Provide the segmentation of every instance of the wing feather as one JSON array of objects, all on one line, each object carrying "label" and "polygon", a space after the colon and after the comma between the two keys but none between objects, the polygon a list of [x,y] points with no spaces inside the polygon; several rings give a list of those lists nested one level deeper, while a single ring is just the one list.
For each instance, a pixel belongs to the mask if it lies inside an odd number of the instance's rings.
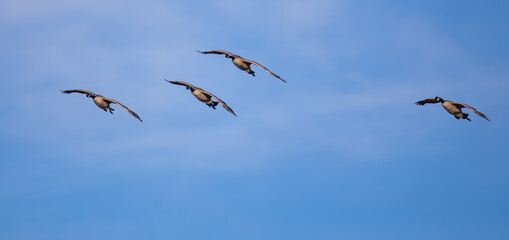
[{"label": "wing feather", "polygon": [[70,90],[66,90],[60,91],[64,94],[66,94],[75,93],[73,92],[84,94],[88,94],[94,97],[97,96],[102,96],[97,94],[96,94],[86,90],[80,89],[74,89]]},{"label": "wing feather", "polygon": [[225,109],[237,117],[237,116],[231,108],[223,101],[219,98],[212,94],[206,91],[202,90],[204,93],[209,95],[213,98],[217,100]]},{"label": "wing feather", "polygon": [[485,115],[474,108],[468,105],[467,104],[454,102],[453,104],[457,107],[460,108],[467,108],[469,109],[478,115],[484,118],[489,121],[492,121],[488,119]]},{"label": "wing feather", "polygon": [[436,101],[435,98],[428,98],[423,100],[422,100],[415,103],[417,105],[421,106],[427,103],[433,103],[431,104],[438,103],[440,102],[438,101]]},{"label": "wing feather", "polygon": [[105,101],[112,103],[114,103],[122,107],[123,108],[129,113],[133,116],[138,119],[142,122],[143,122],[139,116],[134,112],[128,108],[124,105],[117,101],[112,99],[104,98]]},{"label": "wing feather", "polygon": [[287,81],[283,79],[279,76],[274,73],[262,65],[254,61],[245,59],[243,60],[248,63],[254,64],[262,68],[275,77],[281,80],[286,83]]},{"label": "wing feather", "polygon": [[186,82],[180,81],[170,81],[165,79],[165,81],[169,82],[167,83],[172,83],[172,84],[184,86],[189,87],[195,89],[201,89],[194,86],[193,85]]},{"label": "wing feather", "polygon": [[203,51],[201,51],[197,50],[197,52],[204,54],[223,54],[237,57],[239,56],[232,53],[226,51],[220,50]]}]

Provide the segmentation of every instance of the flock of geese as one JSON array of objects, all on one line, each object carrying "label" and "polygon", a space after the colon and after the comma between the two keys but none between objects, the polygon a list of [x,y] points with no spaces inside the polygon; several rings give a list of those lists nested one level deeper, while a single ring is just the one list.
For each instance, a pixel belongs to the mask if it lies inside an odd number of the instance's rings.
[{"label": "flock of geese", "polygon": [[[431,104],[440,103],[446,111],[452,115],[457,119],[466,119],[472,121],[468,118],[469,114],[462,112],[461,108],[467,108],[489,121],[490,121],[485,115],[474,108],[466,104],[445,100],[437,96],[438,97],[424,99],[415,103],[420,106],[427,104]],[[226,110],[236,116],[237,116],[234,112],[224,101],[212,94],[200,88],[186,82],[180,81],[169,81],[165,79],[168,83],[185,86],[197,99],[213,109],[220,103]],[[252,64],[259,66],[273,76],[286,83],[286,81],[262,65],[254,61],[248,60],[239,56],[223,50],[214,50],[210,51],[198,51],[199,53],[206,54],[217,54],[221,55],[224,54],[226,58],[230,58],[235,66],[251,75],[255,76],[254,72],[251,68]],[[114,109],[110,107],[110,103],[115,103],[123,108],[133,116],[142,122],[143,122],[139,116],[124,105],[115,100],[107,98],[89,91],[81,89],[73,89],[71,90],[66,90],[60,91],[65,94],[76,93],[85,94],[87,98],[92,98],[95,104],[100,108],[113,114]]]}]

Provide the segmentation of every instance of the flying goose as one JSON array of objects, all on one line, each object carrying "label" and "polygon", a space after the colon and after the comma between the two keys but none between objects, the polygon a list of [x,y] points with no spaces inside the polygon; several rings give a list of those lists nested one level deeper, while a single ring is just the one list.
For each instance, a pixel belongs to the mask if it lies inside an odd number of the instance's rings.
[{"label": "flying goose", "polygon": [[[167,82],[178,85],[186,86],[186,89],[190,90],[193,95],[200,101],[206,103],[206,105],[215,109],[215,107],[218,103],[219,102],[225,109],[234,115],[237,116],[231,108],[224,102],[220,99],[214,95],[190,84],[185,82],[179,81],[169,81],[165,79]],[[218,101],[218,102],[213,101],[212,98],[213,98]]]},{"label": "flying goose", "polygon": [[213,50],[211,51],[198,51],[199,53],[206,54],[225,54],[226,59],[227,58],[231,58],[234,65],[238,67],[240,69],[247,72],[247,73],[252,75],[255,76],[254,72],[251,68],[251,64],[254,64],[262,68],[275,77],[281,80],[286,83],[287,81],[283,79],[265,67],[258,63],[250,60],[245,59],[239,56],[226,51],[220,50]]},{"label": "flying goose", "polygon": [[453,102],[448,100],[445,100],[437,96],[437,97],[433,98],[429,98],[416,102],[417,105],[421,106],[427,103],[441,103],[444,109],[452,115],[457,119],[467,119],[468,121],[472,121],[468,118],[469,114],[463,113],[460,108],[467,108],[474,112],[475,113],[489,121],[490,121],[484,114],[478,111],[474,108],[462,103]]},{"label": "flying goose", "polygon": [[140,118],[136,113],[132,111],[122,104],[112,99],[109,99],[97,94],[91,92],[86,90],[78,89],[72,89],[74,90],[70,90],[60,91],[64,94],[69,94],[75,92],[77,93],[86,94],[86,97],[91,98],[92,98],[94,102],[97,106],[105,111],[109,110],[110,113],[113,114],[114,109],[110,107],[110,103],[115,103],[123,108],[133,116],[140,120],[142,122],[143,122]]}]

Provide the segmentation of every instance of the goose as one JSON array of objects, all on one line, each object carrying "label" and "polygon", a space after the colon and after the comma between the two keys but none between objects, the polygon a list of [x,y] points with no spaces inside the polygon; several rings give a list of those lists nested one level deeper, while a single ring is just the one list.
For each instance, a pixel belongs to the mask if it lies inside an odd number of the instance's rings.
[{"label": "goose", "polygon": [[450,101],[449,100],[445,100],[437,96],[438,97],[432,98],[428,98],[414,103],[420,106],[424,105],[428,103],[434,104],[435,103],[441,103],[444,109],[452,115],[457,119],[467,119],[468,121],[472,121],[468,118],[469,114],[463,113],[460,108],[467,108],[469,109],[478,115],[484,118],[489,121],[490,121],[484,114],[478,111],[474,108],[470,106],[463,103],[459,103]]},{"label": "goose", "polygon": [[112,99],[109,99],[97,94],[91,92],[86,90],[78,89],[74,89],[70,90],[60,91],[64,94],[68,94],[76,92],[77,93],[86,94],[87,99],[88,98],[92,98],[94,102],[97,106],[105,111],[109,110],[110,113],[113,114],[114,109],[110,107],[110,103],[115,103],[123,108],[133,116],[142,122],[143,122],[140,118],[136,113],[132,111],[122,104]]},{"label": "goose", "polygon": [[265,67],[258,63],[250,60],[245,59],[240,56],[231,53],[226,51],[220,50],[213,50],[211,51],[198,51],[199,53],[206,54],[224,54],[226,58],[231,58],[234,65],[238,67],[240,69],[247,72],[247,73],[252,75],[255,76],[254,72],[251,68],[251,64],[254,64],[262,68],[275,77],[286,83],[287,81],[283,79]]},{"label": "goose", "polygon": [[[186,87],[186,89],[190,90],[193,95],[200,101],[204,103],[208,106],[214,108],[212,109],[216,109],[215,107],[218,103],[219,102],[225,109],[234,115],[237,116],[231,108],[224,102],[220,99],[214,95],[190,84],[182,81],[169,81],[165,79],[168,83],[184,86]],[[218,101],[218,102],[213,101],[212,98],[213,98]]]}]

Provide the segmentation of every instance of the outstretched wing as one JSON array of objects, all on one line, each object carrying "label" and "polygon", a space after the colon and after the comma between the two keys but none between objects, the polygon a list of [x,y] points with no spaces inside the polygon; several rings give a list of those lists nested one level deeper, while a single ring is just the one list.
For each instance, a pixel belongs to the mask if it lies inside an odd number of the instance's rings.
[{"label": "outstretched wing", "polygon": [[80,89],[73,89],[71,90],[66,90],[62,91],[62,90],[60,91],[64,94],[66,94],[75,93],[73,92],[84,94],[88,94],[93,97],[97,96],[101,96],[99,95],[86,90]]},{"label": "outstretched wing", "polygon": [[436,98],[428,98],[423,100],[422,100],[415,103],[416,104],[420,106],[421,106],[427,103],[438,103],[440,102],[434,99]]},{"label": "outstretched wing", "polygon": [[279,76],[274,73],[262,65],[254,61],[249,60],[245,59],[244,61],[248,63],[254,64],[262,68],[275,77],[281,80],[286,83],[287,81],[283,79]]},{"label": "outstretched wing", "polygon": [[223,54],[237,57],[239,55],[236,55],[232,53],[226,51],[220,50],[203,51],[201,51],[197,50],[197,52],[204,54]]},{"label": "outstretched wing", "polygon": [[125,106],[119,102],[112,99],[104,98],[105,101],[110,103],[114,103],[122,107],[123,108],[133,116],[138,119],[142,122],[143,122],[139,116],[134,112],[129,109]]},{"label": "outstretched wing", "polygon": [[216,100],[228,111],[237,117],[237,116],[231,108],[224,102],[219,98],[212,94],[206,91],[202,90],[204,93],[205,94],[209,95]]},{"label": "outstretched wing", "polygon": [[474,108],[468,105],[461,103],[457,103],[455,102],[453,103],[456,107],[461,108],[467,108],[469,109],[478,115],[484,118],[489,121],[490,121],[484,114],[478,111]]},{"label": "outstretched wing", "polygon": [[186,82],[180,81],[170,81],[165,79],[165,81],[166,81],[173,84],[180,85],[195,89],[201,89],[194,86],[193,85]]}]

